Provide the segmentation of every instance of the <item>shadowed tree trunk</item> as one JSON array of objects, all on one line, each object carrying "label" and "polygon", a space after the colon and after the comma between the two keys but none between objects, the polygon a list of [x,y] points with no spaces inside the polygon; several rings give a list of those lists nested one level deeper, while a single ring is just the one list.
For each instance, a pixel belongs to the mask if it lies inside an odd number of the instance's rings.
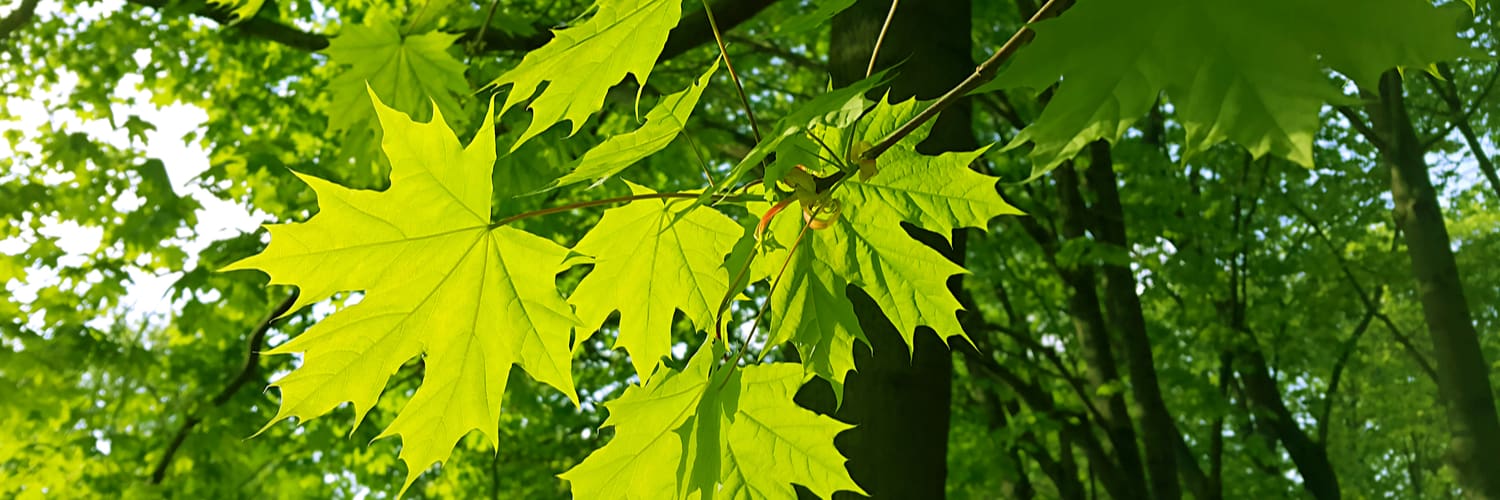
[{"label": "shadowed tree trunk", "polygon": [[[1105,306],[1109,320],[1120,332],[1133,396],[1141,409],[1141,424],[1146,454],[1146,465],[1155,498],[1176,499],[1182,495],[1177,480],[1179,465],[1183,469],[1183,475],[1201,490],[1206,480],[1196,461],[1188,455],[1180,465],[1176,455],[1177,445],[1183,438],[1163,399],[1158,380],[1151,342],[1146,327],[1135,276],[1128,265],[1115,262],[1107,262],[1101,266],[1105,282]],[[1128,255],[1131,247],[1127,236],[1124,210],[1120,199],[1110,146],[1101,140],[1089,146],[1090,163],[1086,173],[1087,185],[1094,194],[1093,220],[1098,240]]]},{"label": "shadowed tree trunk", "polygon": [[1434,349],[1440,397],[1446,407],[1450,433],[1450,455],[1469,496],[1482,498],[1500,498],[1500,462],[1493,455],[1500,447],[1500,421],[1497,416],[1488,370],[1467,303],[1436,192],[1429,177],[1423,148],[1405,108],[1401,76],[1394,70],[1383,74],[1375,101],[1366,106],[1380,138],[1381,153],[1389,167],[1395,219],[1404,235],[1413,275]]},{"label": "shadowed tree trunk", "polygon": [[[858,426],[840,435],[837,444],[849,459],[848,466],[855,481],[875,498],[931,499],[944,497],[951,394],[952,360],[948,347],[937,336],[949,337],[962,332],[932,332],[924,327],[915,334],[915,353],[908,350],[903,339],[868,295],[851,287],[848,292],[873,350],[856,346],[856,370],[847,376],[843,406],[835,413],[840,419]],[[902,64],[888,88],[892,100],[935,99],[973,72],[969,0],[939,0],[901,3],[881,45],[875,70]],[[884,0],[864,0],[834,18],[829,64],[835,86],[845,86],[865,77],[872,53],[892,3]],[[962,101],[944,110],[921,149],[926,153],[977,148],[973,133],[969,105]],[[809,387],[801,401],[817,410],[832,409],[831,391]],[[918,237],[956,261],[962,261],[941,237],[928,233]],[[871,96],[879,99],[886,89],[879,89]]]}]

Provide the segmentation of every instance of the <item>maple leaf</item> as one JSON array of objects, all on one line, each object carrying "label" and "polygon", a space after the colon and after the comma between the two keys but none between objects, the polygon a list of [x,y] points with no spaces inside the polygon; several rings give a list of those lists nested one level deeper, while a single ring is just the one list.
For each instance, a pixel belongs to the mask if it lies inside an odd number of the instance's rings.
[{"label": "maple leaf", "polygon": [[1036,39],[992,82],[979,90],[1025,87],[1042,89],[1062,80],[1043,113],[1008,146],[1033,142],[1034,173],[1046,172],[1096,139],[1118,140],[1165,90],[1187,132],[1186,157],[1226,140],[1241,144],[1257,157],[1271,153],[1311,167],[1312,143],[1323,103],[1345,101],[1341,91],[1328,80],[1323,64],[1364,85],[1370,85],[1381,72],[1399,66],[1419,67],[1469,53],[1455,34],[1453,18],[1422,0],[1331,0],[1315,2],[1272,0],[1255,2],[1146,0],[1137,2],[1082,2],[1057,18],[1036,24]]},{"label": "maple leaf", "polygon": [[[712,208],[682,200],[643,199],[606,211],[599,223],[584,236],[574,249],[578,253],[596,256],[593,270],[583,278],[570,298],[587,332],[596,331],[613,311],[621,311],[617,345],[628,352],[641,380],[649,380],[661,358],[670,352],[673,315],[678,309],[701,330],[713,325],[715,308],[720,297],[728,291],[729,272],[724,268],[725,258],[743,233],[741,226]],[[652,193],[648,189],[630,183],[631,190],[638,195]]]},{"label": "maple leaf", "polygon": [[792,397],[806,379],[803,369],[793,362],[709,370],[719,353],[709,344],[699,350],[682,372],[671,371],[643,386],[630,386],[619,398],[605,404],[610,413],[604,425],[615,428],[615,437],[560,477],[569,481],[576,498],[664,498],[666,492],[676,492],[675,498],[711,498],[718,494],[730,498],[795,498],[794,482],[825,498],[840,490],[864,493],[848,474],[843,457],[833,445],[834,436],[852,426],[797,406]]},{"label": "maple leaf", "polygon": [[232,21],[227,25],[231,26],[236,25],[255,16],[264,4],[265,0],[207,0],[207,3],[221,9],[225,9],[230,11]]},{"label": "maple leaf", "polygon": [[[961,306],[946,286],[948,277],[967,272],[941,254],[910,237],[901,226],[904,221],[948,238],[953,229],[964,227],[985,228],[989,220],[1000,215],[1021,213],[1002,199],[995,188],[996,179],[967,168],[986,149],[929,156],[915,151],[932,127],[928,123],[879,156],[879,173],[865,180],[849,179],[832,192],[832,199],[843,206],[838,217],[827,229],[807,231],[789,262],[788,251],[805,224],[801,217],[783,216],[774,219],[768,229],[782,247],[771,247],[756,262],[761,276],[774,276],[786,261],[785,279],[771,293],[772,322],[768,344],[793,341],[809,370],[830,380],[838,390],[848,370],[853,368],[852,345],[865,337],[844,291],[850,284],[860,287],[877,302],[910,347],[918,326],[930,326],[944,339],[956,335],[966,337],[955,315]],[[870,110],[850,137],[833,128],[815,129],[835,151],[843,150],[846,141],[874,143],[920,112],[915,99],[895,104],[883,103]]]},{"label": "maple leaf", "polygon": [[538,49],[527,54],[519,65],[496,78],[488,87],[497,87],[514,84],[501,108],[501,114],[536,94],[543,81],[550,83],[531,104],[533,118],[512,149],[561,121],[569,120],[574,134],[587,118],[602,107],[607,90],[631,74],[643,89],[650,72],[665,45],[669,31],[675,26],[680,16],[682,2],[675,0],[598,0],[594,5],[595,13],[590,19],[576,26],[554,31],[554,38]]},{"label": "maple leaf", "polygon": [[[784,151],[783,146],[800,138],[812,128],[820,126],[842,127],[851,124],[869,101],[863,95],[886,81],[888,68],[852,84],[820,95],[802,104],[777,121],[767,132],[766,136],[739,161],[719,184],[725,189],[732,189],[742,177],[751,171],[773,152]],[[768,168],[764,182],[773,184],[791,167],[783,161],[780,168]],[[706,191],[701,201],[706,201],[711,193]]]},{"label": "maple leaf", "polygon": [[601,181],[616,174],[635,163],[667,147],[685,127],[688,118],[718,67],[717,59],[710,69],[685,90],[665,96],[647,113],[644,124],[636,130],[610,137],[588,151],[575,162],[569,172],[549,185],[548,189],[564,186],[587,180]]},{"label": "maple leaf", "polygon": [[400,435],[408,475],[403,492],[428,465],[446,460],[457,440],[475,428],[497,447],[499,411],[511,366],[517,364],[533,377],[560,390],[577,402],[570,369],[569,336],[578,321],[554,286],[556,274],[571,265],[568,250],[550,241],[509,227],[491,227],[488,217],[491,192],[490,169],[496,157],[491,113],[468,146],[463,148],[436,111],[430,123],[420,123],[384,105],[371,91],[375,112],[386,133],[382,146],[391,163],[391,187],[381,192],[346,188],[315,177],[298,174],[317,194],[321,211],[306,222],[268,225],[272,240],[264,251],[224,269],[259,269],[270,275],[272,284],[296,285],[301,293],[292,311],[341,291],[364,290],[363,301],[331,315],[269,354],[305,353],[301,366],[272,385],[281,389],[282,406],[268,425],[293,416],[305,421],[327,413],[344,402],[353,402],[355,428],[375,403],[391,375],[410,359],[422,355],[427,367],[420,388],[380,437]]},{"label": "maple leaf", "polygon": [[429,102],[436,107],[436,111],[451,117],[462,116],[460,98],[468,94],[468,84],[464,77],[466,66],[447,52],[458,36],[437,31],[403,36],[393,19],[377,11],[368,15],[363,24],[345,26],[323,52],[329,56],[330,64],[347,67],[329,85],[332,98],[329,128],[333,133],[348,132],[345,148],[360,157],[373,152],[379,144],[382,130],[368,99],[369,88],[392,108],[407,113],[420,120],[429,118]]}]

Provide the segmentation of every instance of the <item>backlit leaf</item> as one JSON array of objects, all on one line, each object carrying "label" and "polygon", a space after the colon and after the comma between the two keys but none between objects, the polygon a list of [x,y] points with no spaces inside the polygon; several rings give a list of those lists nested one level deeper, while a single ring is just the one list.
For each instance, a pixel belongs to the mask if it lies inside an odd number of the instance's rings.
[{"label": "backlit leaf", "polygon": [[315,177],[299,175],[317,193],[321,211],[305,223],[268,225],[272,240],[266,250],[225,269],[259,269],[271,275],[271,283],[295,285],[302,292],[292,311],[342,291],[364,291],[364,301],[331,315],[270,354],[303,353],[303,365],[273,384],[281,389],[282,405],[271,423],[294,416],[303,420],[319,417],[345,402],[353,402],[356,426],[372,408],[393,372],[420,355],[426,367],[421,387],[380,436],[401,436],[401,457],[408,466],[407,486],[431,464],[445,460],[455,443],[472,429],[485,433],[491,446],[498,446],[497,422],[512,364],[577,401],[570,370],[569,335],[578,322],[554,286],[554,275],[569,266],[568,250],[548,240],[512,228],[490,226],[490,170],[495,158],[493,123],[487,119],[470,145],[463,148],[436,112],[431,123],[417,123],[375,99],[375,110],[386,132],[383,146],[392,166],[390,187],[381,192],[349,189]]},{"label": "backlit leaf", "polygon": [[669,372],[644,386],[630,386],[620,398],[606,404],[610,414],[604,425],[616,428],[613,440],[560,477],[570,481],[575,498],[668,498],[666,492],[676,492],[675,498],[795,498],[794,482],[827,499],[837,490],[864,493],[849,477],[843,458],[833,444],[834,436],[852,426],[798,407],[791,399],[806,378],[797,364],[782,363],[709,371],[718,351],[704,347],[681,372]]},{"label": "backlit leaf", "polygon": [[1096,139],[1118,140],[1137,118],[1145,114],[1164,89],[1187,131],[1187,156],[1227,140],[1243,145],[1256,157],[1271,153],[1311,167],[1312,143],[1323,103],[1344,101],[1342,91],[1328,80],[1324,65],[1368,86],[1380,72],[1400,66],[1417,67],[1467,54],[1467,48],[1454,35],[1453,18],[1423,0],[1334,0],[1314,2],[1275,0],[1257,2],[1146,0],[1135,2],[1081,2],[1057,18],[1036,25],[1036,41],[1018,53],[1013,63],[981,90],[1022,87],[1041,89],[1063,80],[1041,115],[1012,142],[1011,147],[1033,142],[1034,173],[1042,173],[1074,155]]},{"label": "backlit leaf", "polygon": [[533,97],[542,83],[547,81],[547,86],[532,102],[533,119],[512,149],[560,121],[567,120],[575,133],[588,117],[601,108],[607,90],[620,82],[628,75],[633,75],[640,86],[644,87],[650,72],[663,48],[669,31],[677,24],[682,3],[675,0],[597,0],[594,15],[579,25],[554,31],[554,38],[542,47],[527,54],[518,66],[501,75],[490,83],[491,88],[512,85],[500,113]]}]

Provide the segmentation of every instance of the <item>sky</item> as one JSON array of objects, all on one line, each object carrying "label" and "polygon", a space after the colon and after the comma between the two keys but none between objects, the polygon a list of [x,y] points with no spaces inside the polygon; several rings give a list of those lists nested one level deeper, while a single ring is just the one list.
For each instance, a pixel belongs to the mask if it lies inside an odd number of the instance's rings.
[{"label": "sky", "polygon": [[[118,116],[137,115],[157,128],[145,134],[142,150],[145,157],[162,160],[177,193],[197,200],[203,207],[197,214],[198,222],[183,248],[192,256],[211,242],[254,230],[268,218],[263,214],[251,214],[239,205],[219,199],[196,184],[194,178],[209,167],[207,151],[184,140],[185,135],[201,128],[207,116],[202,110],[192,106],[176,105],[158,108],[151,103],[151,93],[136,89],[141,78],[130,74],[118,84],[115,91],[122,101],[138,103],[134,105],[114,104],[114,113]],[[106,120],[82,120],[68,109],[49,113],[44,105],[47,101],[63,99],[77,82],[76,74],[64,74],[61,85],[47,92],[7,101],[8,110],[19,121],[0,121],[0,129],[22,130],[24,138],[18,149],[36,155],[41,152],[36,138],[43,125],[49,122],[55,127],[84,133],[119,148],[130,149],[132,140],[125,130],[117,130]],[[131,319],[160,318],[171,312],[171,305],[166,298],[167,290],[181,273],[158,275],[132,270],[129,291],[123,302]],[[59,247],[69,253],[63,264],[78,264],[99,246],[102,235],[101,229],[67,223],[51,223],[41,231],[41,236],[57,238]],[[4,287],[23,303],[28,302],[40,287],[56,281],[56,273],[36,267],[30,269],[28,283],[12,281]],[[25,250],[31,238],[0,239],[0,253],[15,254]],[[141,203],[128,192],[116,204],[116,208],[128,209]],[[57,3],[43,2],[40,15],[56,15]],[[6,143],[0,142],[0,158],[16,154]],[[107,11],[111,6],[105,5],[81,14],[87,16]],[[150,57],[148,50],[140,50],[134,55],[138,60]]]}]

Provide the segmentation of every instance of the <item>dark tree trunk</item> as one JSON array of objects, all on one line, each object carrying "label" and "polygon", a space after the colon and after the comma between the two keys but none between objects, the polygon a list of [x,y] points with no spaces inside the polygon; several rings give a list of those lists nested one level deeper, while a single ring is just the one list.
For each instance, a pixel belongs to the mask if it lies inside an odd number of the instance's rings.
[{"label": "dark tree trunk", "polygon": [[[1058,271],[1068,288],[1067,310],[1083,348],[1089,382],[1096,389],[1105,385],[1122,383],[1114,355],[1114,344],[1101,308],[1093,265],[1080,264],[1058,266]],[[1114,391],[1105,396],[1098,396],[1095,403],[1104,421],[1100,422],[1108,435],[1123,473],[1129,477],[1146,479],[1134,426],[1122,391]],[[1052,172],[1055,177],[1062,236],[1065,240],[1086,237],[1085,233],[1090,223],[1088,209],[1079,190],[1079,180],[1072,162],[1067,162]],[[1148,498],[1147,481],[1129,481],[1127,485],[1130,489],[1128,496],[1134,498]],[[1170,478],[1175,488],[1175,471],[1171,471]]]},{"label": "dark tree trunk", "polygon": [[1323,445],[1313,440],[1299,425],[1289,409],[1284,403],[1276,383],[1270,374],[1263,356],[1257,347],[1252,346],[1241,352],[1237,366],[1250,402],[1259,409],[1262,421],[1267,423],[1292,459],[1303,479],[1303,486],[1312,496],[1321,500],[1329,500],[1342,498],[1337,477]]},{"label": "dark tree trunk", "polygon": [[[1127,264],[1105,263],[1102,267],[1105,283],[1105,304],[1109,320],[1120,330],[1131,383],[1132,394],[1142,411],[1141,420],[1146,456],[1146,464],[1155,498],[1170,499],[1180,498],[1176,442],[1183,439],[1165,403],[1160,390],[1149,336],[1147,331],[1135,277]],[[1095,195],[1094,220],[1100,242],[1128,253],[1130,249],[1122,203],[1119,196],[1110,147],[1107,143],[1100,141],[1090,145],[1090,163],[1086,173],[1089,188]],[[1194,477],[1195,484],[1205,482],[1195,460],[1182,464],[1187,476]]]},{"label": "dark tree trunk", "polygon": [[1472,497],[1500,498],[1500,461],[1492,456],[1500,447],[1500,421],[1497,416],[1488,370],[1467,303],[1436,192],[1430,181],[1422,147],[1405,108],[1401,78],[1397,72],[1390,71],[1383,75],[1377,95],[1379,99],[1369,104],[1368,111],[1382,139],[1382,154],[1390,168],[1395,221],[1403,232],[1419,297],[1434,348],[1440,396],[1446,407],[1451,436],[1449,452],[1465,488]]},{"label": "dark tree trunk", "polygon": [[[948,347],[937,337],[955,336],[962,332],[933,332],[925,328],[916,333],[914,354],[877,305],[863,292],[850,287],[849,294],[872,349],[855,347],[856,370],[847,376],[843,404],[835,415],[857,427],[840,435],[837,444],[847,457],[852,478],[875,498],[908,499],[944,498],[951,395],[952,361]],[[875,69],[903,63],[888,89],[893,100],[937,98],[973,72],[969,0],[936,0],[902,3],[886,33]],[[889,1],[867,0],[856,3],[833,20],[829,66],[836,86],[844,86],[864,78],[876,42],[891,5]],[[972,129],[970,108],[966,101],[947,108],[920,149],[928,153],[977,148]],[[825,389],[819,393],[807,391],[803,401],[816,409],[832,408],[831,393]],[[929,233],[919,238],[959,263],[963,259],[941,239]]]}]

